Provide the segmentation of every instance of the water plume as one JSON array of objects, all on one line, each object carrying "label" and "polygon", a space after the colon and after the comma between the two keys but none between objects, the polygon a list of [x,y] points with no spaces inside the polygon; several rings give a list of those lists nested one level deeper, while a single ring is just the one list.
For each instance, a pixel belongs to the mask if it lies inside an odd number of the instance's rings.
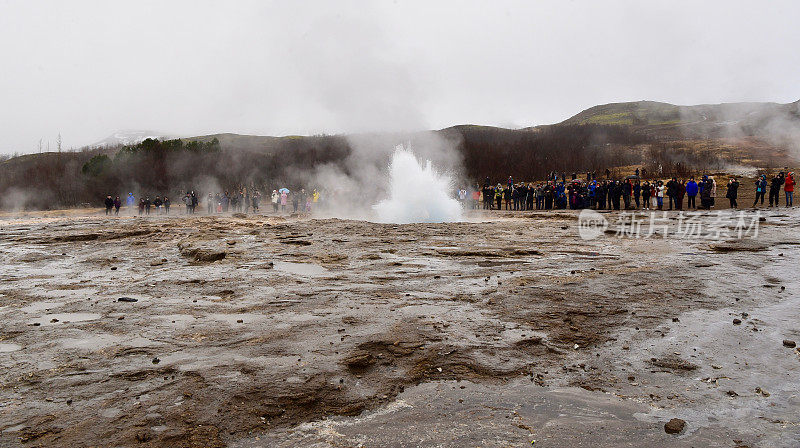
[{"label": "water plume", "polygon": [[430,160],[426,160],[424,164],[419,161],[412,151],[402,146],[397,146],[393,154],[389,168],[390,181],[388,198],[373,206],[379,222],[403,224],[421,222],[453,222],[460,221],[462,216],[462,206],[452,195],[455,187],[452,178],[447,174],[437,172]]}]

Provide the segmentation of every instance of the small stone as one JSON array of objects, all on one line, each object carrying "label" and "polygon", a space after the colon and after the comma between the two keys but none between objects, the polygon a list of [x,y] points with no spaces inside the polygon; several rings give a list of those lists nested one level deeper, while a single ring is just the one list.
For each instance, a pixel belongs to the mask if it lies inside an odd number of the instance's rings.
[{"label": "small stone", "polygon": [[155,356],[152,360],[153,365],[154,364],[156,364],[160,363],[160,359],[156,357]]},{"label": "small stone", "polygon": [[131,303],[139,301],[137,300],[139,299],[128,297],[121,297],[116,301],[121,302],[126,302]]},{"label": "small stone", "polygon": [[117,267],[111,267],[110,270],[113,270],[111,271],[116,270],[117,270]]},{"label": "small stone", "polygon": [[679,318],[675,317],[673,319],[672,317],[672,322],[679,322]]},{"label": "small stone", "polygon": [[118,320],[124,320],[125,318],[124,316],[120,316],[119,315]]},{"label": "small stone", "polygon": [[732,390],[730,390],[726,392],[727,395],[731,397],[737,397],[738,395],[739,394]]},{"label": "small stone", "polygon": [[783,344],[785,347],[794,348],[796,347],[796,342],[791,340],[783,340]]},{"label": "small stone", "polygon": [[741,319],[736,318],[734,319],[733,320],[733,324],[736,325],[740,325],[742,323]]},{"label": "small stone", "polygon": [[679,434],[684,430],[686,422],[683,419],[674,418],[665,424],[664,428],[666,433],[671,434]]},{"label": "small stone", "polygon": [[239,323],[243,323],[243,320],[241,319],[239,319],[235,322]]}]

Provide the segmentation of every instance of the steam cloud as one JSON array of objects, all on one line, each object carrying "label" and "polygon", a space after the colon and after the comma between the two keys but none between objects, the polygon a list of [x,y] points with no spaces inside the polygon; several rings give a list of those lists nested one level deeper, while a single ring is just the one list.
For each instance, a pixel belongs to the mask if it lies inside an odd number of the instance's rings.
[{"label": "steam cloud", "polygon": [[456,221],[460,219],[460,205],[453,197],[463,172],[461,154],[455,150],[460,141],[450,139],[433,132],[419,132],[408,134],[361,134],[347,138],[352,151],[342,165],[322,165],[296,176],[312,180],[327,191],[326,208],[319,216],[399,223]]},{"label": "steam cloud", "polygon": [[423,166],[412,152],[400,146],[395,151],[393,155],[390,169],[391,177],[391,185],[390,196],[373,207],[377,212],[379,221],[395,223],[430,222],[452,222],[461,220],[461,204],[451,196],[454,186],[451,178],[445,174],[437,173],[429,159]]}]

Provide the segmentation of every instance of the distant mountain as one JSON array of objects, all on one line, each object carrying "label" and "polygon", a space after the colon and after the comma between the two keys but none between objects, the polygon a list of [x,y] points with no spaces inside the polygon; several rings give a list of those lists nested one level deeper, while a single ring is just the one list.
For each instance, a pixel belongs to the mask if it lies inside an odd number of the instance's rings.
[{"label": "distant mountain", "polygon": [[111,147],[121,145],[135,145],[149,138],[163,140],[177,137],[164,133],[144,130],[120,130],[103,139],[88,146],[93,147]]},{"label": "distant mountain", "polygon": [[639,101],[637,102],[613,103],[591,107],[558,124],[561,125],[578,125],[593,124],[629,126],[636,132],[643,133],[659,139],[691,139],[761,137],[773,140],[800,141],[800,101],[785,104],[760,102],[714,104],[683,106],[651,101]]}]

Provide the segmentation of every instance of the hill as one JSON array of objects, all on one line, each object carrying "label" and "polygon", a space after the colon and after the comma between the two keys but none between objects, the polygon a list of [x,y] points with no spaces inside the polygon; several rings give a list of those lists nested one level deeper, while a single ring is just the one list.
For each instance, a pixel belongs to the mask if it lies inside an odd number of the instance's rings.
[{"label": "hill", "polygon": [[769,138],[788,135],[800,134],[800,101],[785,104],[758,102],[714,104],[683,106],[651,101],[639,101],[593,106],[558,124],[600,124],[630,126],[637,132],[646,133],[661,139],[690,138],[718,138],[751,136]]}]

